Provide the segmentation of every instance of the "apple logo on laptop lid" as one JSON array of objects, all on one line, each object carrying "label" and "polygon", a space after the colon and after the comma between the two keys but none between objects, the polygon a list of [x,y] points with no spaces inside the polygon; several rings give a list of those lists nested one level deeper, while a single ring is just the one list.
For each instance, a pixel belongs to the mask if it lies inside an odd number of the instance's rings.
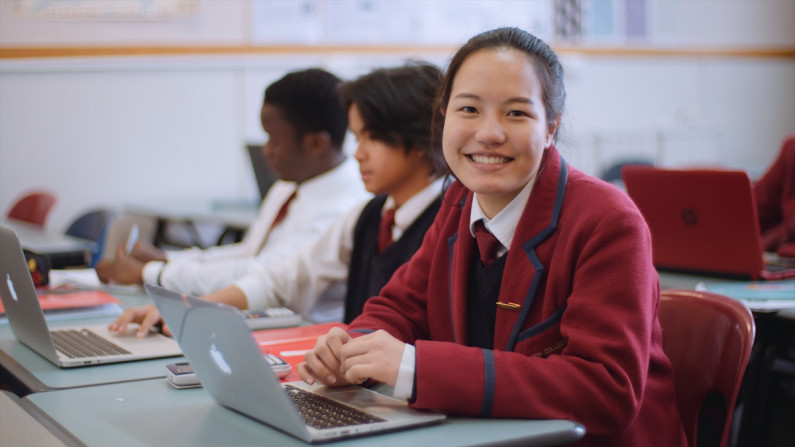
[{"label": "apple logo on laptop lid", "polygon": [[217,348],[213,343],[210,348],[210,355],[213,360],[220,370],[224,373],[228,375],[232,372],[231,368],[225,359],[223,355]]},{"label": "apple logo on laptop lid", "polygon": [[15,286],[10,276],[11,275],[7,273],[7,280],[6,280],[10,294],[13,299],[13,300],[18,302],[18,297],[15,288]]}]

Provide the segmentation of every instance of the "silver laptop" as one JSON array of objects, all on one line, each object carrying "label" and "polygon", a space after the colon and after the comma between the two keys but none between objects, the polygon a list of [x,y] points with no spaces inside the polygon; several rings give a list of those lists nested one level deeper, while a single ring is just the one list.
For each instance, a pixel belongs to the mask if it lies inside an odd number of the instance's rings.
[{"label": "silver laptop", "polygon": [[128,334],[116,334],[107,329],[108,323],[73,327],[62,327],[52,330],[48,328],[19,240],[15,232],[5,227],[0,226],[0,276],[0,295],[10,327],[18,340],[59,367],[73,367],[183,355],[178,345],[172,338],[156,333],[143,338],[137,338],[132,327]]},{"label": "silver laptop", "polygon": [[[280,383],[270,368],[260,348],[241,314],[236,308],[218,303],[210,302],[150,285],[144,286],[205,388],[219,404],[310,443],[437,423],[446,418],[443,414],[417,411],[408,407],[407,403],[359,386],[334,387],[310,386],[302,382]],[[337,420],[326,420],[316,413],[323,407],[330,407],[330,413]]]}]

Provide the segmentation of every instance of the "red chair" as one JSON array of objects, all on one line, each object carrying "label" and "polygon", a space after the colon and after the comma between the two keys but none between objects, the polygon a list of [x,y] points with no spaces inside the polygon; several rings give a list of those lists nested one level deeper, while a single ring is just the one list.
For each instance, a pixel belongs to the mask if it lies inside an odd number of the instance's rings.
[{"label": "red chair", "polygon": [[50,212],[55,204],[56,199],[54,195],[50,193],[42,191],[35,191],[25,195],[16,202],[7,214],[7,218],[27,222],[38,226],[43,227]]},{"label": "red chair", "polygon": [[749,360],[755,335],[755,324],[751,312],[740,302],[728,297],[712,293],[689,290],[662,290],[659,314],[663,338],[663,347],[673,366],[677,404],[690,447],[713,445],[727,446],[734,409],[745,370]]}]

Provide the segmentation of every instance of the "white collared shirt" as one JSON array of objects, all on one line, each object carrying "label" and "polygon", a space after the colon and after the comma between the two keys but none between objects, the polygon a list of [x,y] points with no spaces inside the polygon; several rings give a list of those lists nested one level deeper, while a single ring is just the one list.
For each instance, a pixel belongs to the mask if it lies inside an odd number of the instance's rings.
[{"label": "white collared shirt", "polygon": [[511,202],[491,219],[486,217],[479,203],[478,194],[474,192],[474,197],[470,215],[470,234],[475,238],[475,225],[479,220],[483,220],[485,226],[497,239],[502,245],[497,253],[498,257],[504,255],[510,246],[514,234],[531,192],[535,180],[535,176],[517,195]]},{"label": "white collared shirt", "polygon": [[[371,197],[362,184],[356,161],[350,157],[329,171],[298,184],[290,182],[278,181],[272,185],[262,203],[258,217],[249,228],[243,241],[237,244],[213,247],[204,250],[192,249],[168,254],[169,263],[151,262],[145,265],[143,275],[144,282],[155,283],[161,269],[160,281],[165,287],[182,292],[203,295],[230,285],[248,272],[252,265],[278,263],[288,258],[302,246],[313,242],[335,221],[358,203]],[[265,240],[274,218],[285,201],[297,188],[297,193],[281,223],[272,229]]]},{"label": "white collared shirt", "polygon": [[[395,210],[395,222],[392,231],[392,241],[398,241],[403,234],[425,210],[442,192],[444,180],[440,177],[422,190],[411,197],[402,205]],[[381,211],[381,216],[389,209],[395,207],[395,202],[393,196],[388,196]]]},{"label": "white collared shirt", "polygon": [[[354,230],[362,211],[369,200],[360,203],[328,228],[321,236],[312,243],[280,262],[254,265],[245,276],[236,281],[235,285],[242,290],[247,299],[249,308],[258,309],[273,306],[287,306],[311,321],[318,321],[319,317],[310,315],[320,299],[326,306],[329,301],[337,301],[334,304],[339,311],[343,310],[344,292],[331,288],[337,283],[344,283],[347,279],[354,242]],[[442,192],[443,180],[437,179],[409,199],[395,211],[395,225],[393,229],[393,240],[399,240],[404,233]],[[323,295],[330,290],[342,295],[337,297]],[[381,212],[390,204],[394,204],[394,200],[388,197]],[[329,311],[324,311],[323,315],[330,315]],[[343,316],[338,312],[338,320]]]}]

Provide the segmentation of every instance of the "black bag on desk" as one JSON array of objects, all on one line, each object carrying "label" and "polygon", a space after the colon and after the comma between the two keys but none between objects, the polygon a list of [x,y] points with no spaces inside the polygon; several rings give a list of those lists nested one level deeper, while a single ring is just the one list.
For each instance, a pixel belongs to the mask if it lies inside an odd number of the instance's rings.
[{"label": "black bag on desk", "polygon": [[51,267],[50,259],[47,255],[43,255],[23,248],[23,252],[35,286],[37,287],[44,286],[49,284],[49,274]]}]

